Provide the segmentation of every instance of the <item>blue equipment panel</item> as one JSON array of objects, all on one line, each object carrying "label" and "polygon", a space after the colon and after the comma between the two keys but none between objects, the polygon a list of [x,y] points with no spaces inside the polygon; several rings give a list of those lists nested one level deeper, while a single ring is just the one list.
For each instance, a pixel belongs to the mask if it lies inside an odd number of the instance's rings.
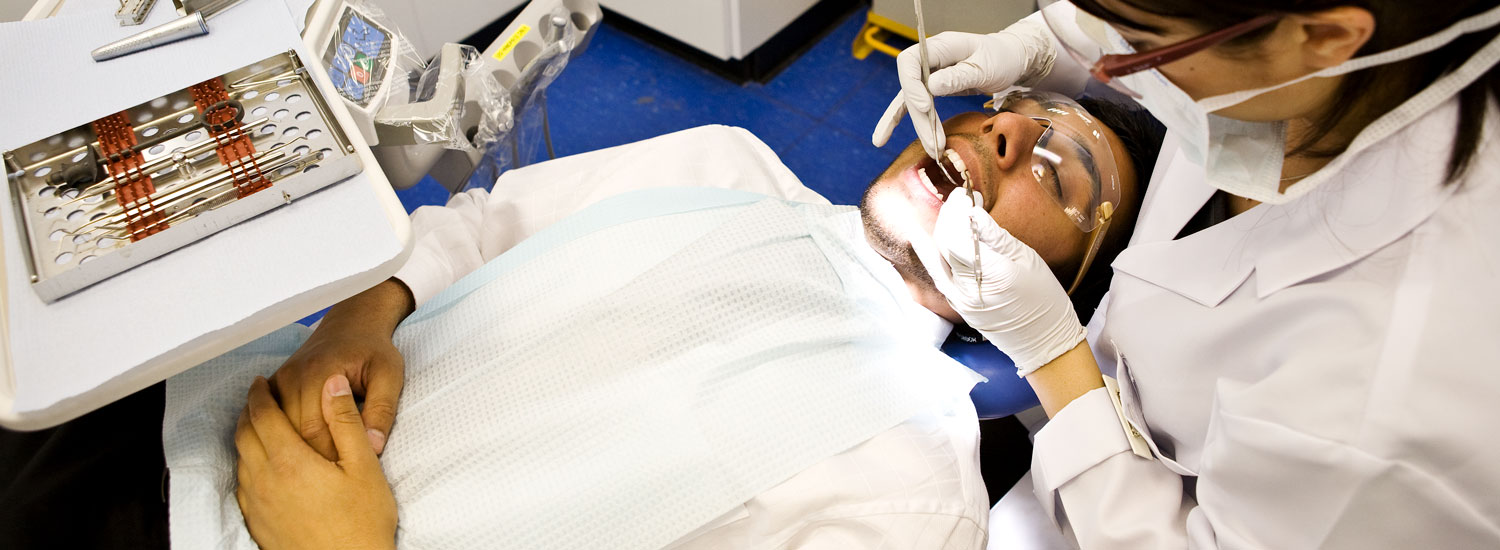
[{"label": "blue equipment panel", "polygon": [[337,28],[325,53],[324,61],[329,70],[329,75],[335,87],[342,96],[361,107],[367,107],[378,92],[390,64],[393,34],[350,7],[345,7]]}]

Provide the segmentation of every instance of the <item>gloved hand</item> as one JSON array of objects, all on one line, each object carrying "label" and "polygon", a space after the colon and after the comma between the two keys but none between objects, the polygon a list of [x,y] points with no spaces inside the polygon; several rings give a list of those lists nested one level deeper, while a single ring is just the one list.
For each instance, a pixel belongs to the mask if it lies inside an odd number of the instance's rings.
[{"label": "gloved hand", "polygon": [[[931,241],[913,237],[912,244],[919,258],[951,306],[974,328],[1014,361],[1019,375],[1024,377],[1077,345],[1086,334],[1065,291],[1048,266],[1036,252],[1001,228],[982,207],[974,206],[964,192],[953,192],[940,209]],[[980,242],[978,262],[982,273],[982,282],[976,277],[974,245],[970,223],[971,215],[976,223]],[[982,205],[983,199],[976,190],[975,199]]]},{"label": "gloved hand", "polygon": [[910,114],[918,136],[929,155],[936,157],[946,146],[941,137],[933,133],[934,122],[941,123],[933,104],[933,97],[966,94],[996,94],[1014,85],[1031,85],[1048,74],[1055,59],[1051,33],[1035,13],[998,33],[986,34],[946,32],[930,37],[927,42],[931,73],[926,87],[922,85],[919,45],[913,45],[900,53],[897,60],[901,90],[892,101],[872,135],[872,142],[877,148],[884,145],[905,114]]}]

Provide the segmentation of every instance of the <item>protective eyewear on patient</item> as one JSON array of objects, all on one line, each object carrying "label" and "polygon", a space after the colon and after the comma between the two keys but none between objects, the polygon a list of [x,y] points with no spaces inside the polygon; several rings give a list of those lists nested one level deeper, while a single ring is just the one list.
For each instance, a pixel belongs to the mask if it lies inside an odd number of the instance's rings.
[{"label": "protective eyewear on patient", "polygon": [[1090,234],[1089,244],[1077,275],[1069,288],[1069,294],[1079,286],[1102,242],[1112,216],[1120,201],[1120,179],[1113,152],[1102,126],[1088,111],[1070,98],[1058,94],[1019,90],[996,100],[997,110],[1026,115],[1045,129],[1033,146],[1029,169],[1035,181],[1080,231]]},{"label": "protective eyewear on patient", "polygon": [[1100,206],[1104,203],[1118,204],[1120,195],[1119,176],[1112,149],[1101,124],[1075,101],[1059,94],[1022,90],[997,99],[995,109],[1026,116],[1045,129],[1032,147],[1029,163],[1030,173],[1039,186],[1080,230],[1087,233],[1103,224]]},{"label": "protective eyewear on patient", "polygon": [[1070,21],[1056,10],[1042,10],[1044,20],[1066,52],[1083,66],[1088,68],[1094,78],[1131,97],[1140,98],[1140,94],[1115,79],[1119,77],[1153,69],[1215,46],[1267,26],[1280,20],[1282,16],[1277,14],[1267,14],[1215,31],[1173,44],[1138,52],[1109,24],[1098,17],[1081,10],[1068,10],[1077,15]]}]

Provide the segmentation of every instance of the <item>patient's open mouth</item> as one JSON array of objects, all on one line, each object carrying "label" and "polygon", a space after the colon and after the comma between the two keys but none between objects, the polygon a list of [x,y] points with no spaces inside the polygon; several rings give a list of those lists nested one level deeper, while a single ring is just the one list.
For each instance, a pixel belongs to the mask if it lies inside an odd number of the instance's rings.
[{"label": "patient's open mouth", "polygon": [[960,177],[958,171],[945,159],[941,167],[938,161],[925,157],[922,162],[917,165],[918,173],[929,190],[941,200],[946,199],[953,190],[961,187],[961,180],[956,182],[950,181],[943,171],[945,169],[956,178]]}]

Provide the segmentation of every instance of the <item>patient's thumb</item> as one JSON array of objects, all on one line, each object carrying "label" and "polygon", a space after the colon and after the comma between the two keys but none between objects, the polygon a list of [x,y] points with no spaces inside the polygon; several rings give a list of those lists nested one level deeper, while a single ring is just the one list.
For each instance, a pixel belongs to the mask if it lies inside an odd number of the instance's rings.
[{"label": "patient's thumb", "polygon": [[325,381],[322,399],[322,411],[335,445],[340,463],[362,462],[374,457],[359,410],[354,400],[348,380],[343,374],[335,374]]}]

